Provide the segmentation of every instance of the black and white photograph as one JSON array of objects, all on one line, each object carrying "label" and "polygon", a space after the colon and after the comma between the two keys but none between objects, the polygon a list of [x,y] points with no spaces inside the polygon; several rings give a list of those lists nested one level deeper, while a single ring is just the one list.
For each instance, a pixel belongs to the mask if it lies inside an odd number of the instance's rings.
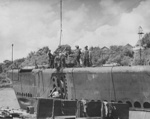
[{"label": "black and white photograph", "polygon": [[150,0],[0,0],[0,118],[5,119],[150,119]]}]

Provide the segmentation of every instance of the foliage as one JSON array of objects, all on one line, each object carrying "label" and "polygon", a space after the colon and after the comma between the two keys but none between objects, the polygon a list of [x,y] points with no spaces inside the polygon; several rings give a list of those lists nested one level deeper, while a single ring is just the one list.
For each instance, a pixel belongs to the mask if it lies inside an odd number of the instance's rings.
[{"label": "foliage", "polygon": [[133,58],[127,56],[123,57],[123,59],[121,61],[121,65],[126,66],[127,66],[131,65],[132,61],[132,59]]},{"label": "foliage", "polygon": [[54,53],[58,55],[60,53],[65,51],[69,53],[70,55],[71,51],[71,46],[70,46],[66,44],[67,45],[62,45],[57,48],[54,52]]},{"label": "foliage", "polygon": [[147,47],[145,48],[150,48],[150,33],[146,33],[142,39],[142,46]]},{"label": "foliage", "polygon": [[111,64],[112,63],[116,63],[122,65],[127,65],[131,64],[131,60],[133,57],[133,51],[131,47],[126,45],[127,46],[119,46],[113,45],[115,46],[110,46],[110,50],[108,54],[110,55],[108,55],[109,57],[106,63]]},{"label": "foliage", "polygon": [[133,64],[136,65],[150,65],[150,48],[144,48],[146,49],[142,49],[140,52],[140,50],[136,52],[135,52]]},{"label": "foliage", "polygon": [[[121,65],[127,65],[131,64],[130,62],[133,57],[133,52],[131,47],[119,46],[115,45],[113,46],[109,46],[111,47],[107,49],[107,47],[105,50],[99,47],[93,47],[92,54],[92,59],[93,65],[98,66],[100,66],[107,63],[111,64],[112,63],[117,63]],[[24,60],[24,62],[22,62],[21,66],[35,66],[35,64],[40,65],[48,64],[48,59],[47,52],[49,49],[48,47],[44,47],[35,52],[30,52],[28,56]],[[69,45],[61,45],[54,51],[57,55],[62,52],[65,51],[69,53],[69,54],[74,52],[73,51]]]},{"label": "foliage", "polygon": [[[146,44],[147,44],[144,50],[143,49],[140,56],[140,52],[138,52],[134,54],[133,49],[133,47],[129,44],[122,46],[113,45],[108,48],[106,46],[105,48],[95,47],[92,48],[92,61],[93,65],[97,66],[101,66],[105,64],[114,64],[114,63],[125,66],[133,64],[134,65],[140,65],[138,64],[145,65],[150,64],[150,50],[149,46],[150,42],[149,37],[150,39],[150,33],[149,33],[143,37],[143,42],[142,40],[143,45]],[[47,53],[49,49],[47,46],[40,49],[36,51],[31,51],[26,58],[16,59],[12,64],[12,61],[6,60],[2,63],[0,65],[0,73],[12,68],[20,68],[26,66],[46,65],[48,65],[48,58]],[[74,52],[69,45],[61,45],[53,52],[56,54],[58,54],[64,51],[65,51],[72,55],[73,57],[73,52]]]},{"label": "foliage", "polygon": [[3,63],[0,63],[0,73],[4,72],[3,71]]}]

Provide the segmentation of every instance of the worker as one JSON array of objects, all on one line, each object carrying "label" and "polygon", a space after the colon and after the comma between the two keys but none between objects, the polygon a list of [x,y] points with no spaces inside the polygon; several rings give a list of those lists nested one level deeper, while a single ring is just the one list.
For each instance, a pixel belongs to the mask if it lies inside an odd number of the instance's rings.
[{"label": "worker", "polygon": [[65,68],[66,66],[66,52],[64,52],[60,54],[60,62],[61,68]]},{"label": "worker", "polygon": [[52,95],[53,98],[60,98],[61,96],[60,90],[57,90],[53,92]]},{"label": "worker", "polygon": [[83,55],[84,61],[84,66],[87,67],[89,66],[89,53],[88,46],[85,46],[84,57]]},{"label": "worker", "polygon": [[59,69],[61,65],[60,61],[61,63],[60,58],[60,53],[56,55],[54,61],[54,67],[58,69]]},{"label": "worker", "polygon": [[92,66],[93,64],[92,59],[93,51],[93,47],[91,47],[89,51],[89,66]]},{"label": "worker", "polygon": [[77,65],[77,67],[80,67],[80,60],[81,50],[80,52],[79,46],[74,46],[76,47],[75,54],[75,61]]},{"label": "worker", "polygon": [[59,89],[58,91],[55,84],[54,83],[53,88],[54,89],[50,90],[50,92],[49,96],[55,98],[61,98],[61,93]]},{"label": "worker", "polygon": [[48,58],[49,64],[49,68],[54,68],[54,58],[51,52],[51,50],[49,50],[47,54],[49,59]]},{"label": "worker", "polygon": [[82,109],[82,115],[83,117],[87,117],[87,101],[85,99],[81,99]]},{"label": "worker", "polygon": [[36,61],[35,59],[35,69],[38,69],[37,59]]}]

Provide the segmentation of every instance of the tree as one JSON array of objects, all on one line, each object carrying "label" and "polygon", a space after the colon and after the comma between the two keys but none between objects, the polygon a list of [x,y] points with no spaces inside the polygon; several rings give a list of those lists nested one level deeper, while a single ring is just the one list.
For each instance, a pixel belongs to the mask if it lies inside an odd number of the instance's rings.
[{"label": "tree", "polygon": [[145,48],[150,48],[150,33],[146,33],[142,39],[142,46],[147,47]]},{"label": "tree", "polygon": [[0,63],[0,73],[4,72],[3,71],[3,63]]},{"label": "tree", "polygon": [[57,54],[61,53],[65,51],[69,53],[70,55],[71,51],[71,46],[66,44],[67,45],[61,45],[53,52],[56,54]]},{"label": "tree", "polygon": [[127,56],[126,56],[122,58],[121,63],[122,66],[127,66],[131,65],[132,60],[133,59]]},{"label": "tree", "polygon": [[132,59],[134,54],[133,50],[126,48],[123,49],[123,53],[125,56],[132,57]]}]

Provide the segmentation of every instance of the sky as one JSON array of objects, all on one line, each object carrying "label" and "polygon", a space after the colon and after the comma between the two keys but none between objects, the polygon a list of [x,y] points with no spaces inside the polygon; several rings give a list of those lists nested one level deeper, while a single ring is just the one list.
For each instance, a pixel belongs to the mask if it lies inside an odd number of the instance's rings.
[{"label": "sky", "polygon": [[[150,0],[63,0],[62,11],[62,35],[61,44],[68,44],[74,49],[76,44],[83,49],[86,45],[90,47],[93,46],[97,46],[101,47],[105,46],[109,47],[111,45],[125,45],[129,43],[134,46],[139,38],[137,33],[139,26],[142,26],[144,34],[150,32],[150,10],[149,8],[150,4]],[[32,51],[36,51],[42,47],[47,46],[53,51],[58,47],[60,39],[60,0],[0,0],[0,62],[12,59],[12,44],[14,44],[13,49],[13,58],[17,59],[25,57]]]}]

